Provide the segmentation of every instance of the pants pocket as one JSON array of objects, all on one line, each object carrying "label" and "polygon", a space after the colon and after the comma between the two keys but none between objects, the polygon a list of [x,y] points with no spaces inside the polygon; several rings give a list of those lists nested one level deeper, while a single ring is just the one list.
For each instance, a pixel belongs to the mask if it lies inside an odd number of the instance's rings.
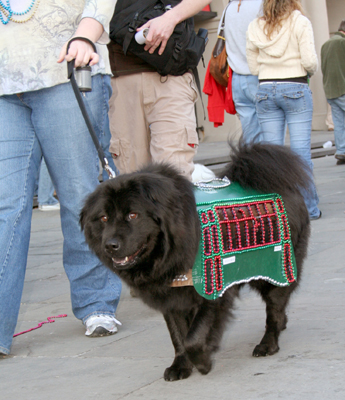
[{"label": "pants pocket", "polygon": [[114,161],[114,163],[116,167],[119,171],[121,173],[127,173],[132,172],[131,167],[135,169],[134,167],[130,165],[128,151],[126,153],[126,147],[128,148],[130,147],[130,143],[127,144],[122,142],[121,140],[112,138],[110,142],[109,151]]},{"label": "pants pocket", "polygon": [[286,106],[287,110],[291,112],[301,112],[306,110],[306,100],[303,91],[295,91],[297,92],[287,93],[283,94],[284,101]]},{"label": "pants pocket", "polygon": [[197,100],[199,95],[194,76],[191,72],[187,72],[183,75],[183,79],[185,79],[192,90],[191,100],[195,103]]},{"label": "pants pocket", "polygon": [[268,111],[269,107],[268,103],[269,97],[267,93],[257,93],[256,96],[256,109],[258,113],[263,113]]}]

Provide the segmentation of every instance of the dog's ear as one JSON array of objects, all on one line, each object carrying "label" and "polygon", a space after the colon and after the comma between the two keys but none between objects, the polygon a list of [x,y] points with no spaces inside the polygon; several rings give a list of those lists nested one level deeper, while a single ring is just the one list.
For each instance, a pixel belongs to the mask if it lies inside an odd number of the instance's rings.
[{"label": "dog's ear", "polygon": [[153,180],[154,179],[145,180],[141,182],[141,189],[142,193],[147,200],[154,205],[158,205],[158,204],[162,207],[166,207],[171,199],[171,194],[173,190],[172,185],[170,180],[160,176]]},{"label": "dog's ear", "polygon": [[97,202],[100,197],[102,192],[100,190],[100,184],[95,191],[93,193],[89,194],[87,198],[85,199],[83,207],[79,215],[79,222],[82,230],[84,230],[86,225],[90,219],[92,219],[97,206]]}]

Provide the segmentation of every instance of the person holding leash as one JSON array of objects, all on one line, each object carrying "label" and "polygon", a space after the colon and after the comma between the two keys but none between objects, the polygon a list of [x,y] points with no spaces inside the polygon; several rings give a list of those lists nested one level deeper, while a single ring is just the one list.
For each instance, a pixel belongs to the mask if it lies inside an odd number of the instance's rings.
[{"label": "person holding leash", "polygon": [[[107,47],[109,21],[114,9],[116,0],[74,1],[65,0],[45,1],[33,0],[27,8],[17,2],[0,0],[0,7],[0,184],[0,354],[9,354],[18,317],[24,281],[29,244],[34,190],[42,155],[45,160],[61,205],[61,223],[64,239],[63,264],[70,283],[73,314],[84,323],[87,336],[100,336],[117,332],[115,314],[121,291],[121,283],[118,277],[103,265],[87,246],[79,224],[79,214],[85,199],[98,185],[99,165],[97,153],[68,79],[66,62],[75,59],[75,67],[84,66],[90,62],[92,70],[92,90],[83,96],[90,118],[99,138],[103,135],[111,88],[110,83],[110,70]],[[67,42],[72,38],[82,37],[72,41],[66,55]]]}]

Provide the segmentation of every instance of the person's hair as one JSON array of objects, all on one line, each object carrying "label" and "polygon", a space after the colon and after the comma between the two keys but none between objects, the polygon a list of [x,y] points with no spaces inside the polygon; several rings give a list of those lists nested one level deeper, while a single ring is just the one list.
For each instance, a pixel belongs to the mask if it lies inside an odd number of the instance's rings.
[{"label": "person's hair", "polygon": [[279,31],[282,26],[283,21],[289,17],[293,11],[297,10],[304,14],[304,11],[300,2],[300,0],[263,0],[262,6],[263,18],[265,20],[264,31],[268,38],[270,39],[274,31]]},{"label": "person's hair", "polygon": [[342,20],[338,29],[338,31],[342,31],[345,32],[345,20]]}]

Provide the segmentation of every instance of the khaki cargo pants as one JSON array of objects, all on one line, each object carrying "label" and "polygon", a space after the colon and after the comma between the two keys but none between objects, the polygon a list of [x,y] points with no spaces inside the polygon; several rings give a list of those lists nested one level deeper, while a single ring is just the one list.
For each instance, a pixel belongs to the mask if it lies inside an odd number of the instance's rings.
[{"label": "khaki cargo pants", "polygon": [[198,96],[193,76],[190,72],[180,76],[171,76],[163,77],[155,72],[143,72],[111,79],[113,92],[110,102],[110,110],[109,114],[111,135],[110,149],[116,166],[122,174],[132,172],[151,162],[166,162],[171,164],[190,180],[194,167],[193,160],[198,144],[198,138],[196,130],[196,121],[194,105]]}]

